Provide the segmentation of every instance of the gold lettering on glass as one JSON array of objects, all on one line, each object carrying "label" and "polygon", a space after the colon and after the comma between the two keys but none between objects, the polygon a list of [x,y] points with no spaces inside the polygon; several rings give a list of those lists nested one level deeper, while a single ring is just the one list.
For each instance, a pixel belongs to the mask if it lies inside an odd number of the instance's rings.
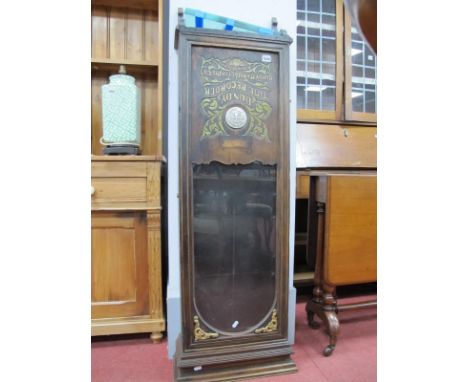
[{"label": "gold lettering on glass", "polygon": [[212,58],[202,58],[201,73],[201,79],[205,97],[201,102],[200,107],[207,119],[203,127],[201,139],[214,137],[219,135],[224,136],[230,136],[229,132],[225,130],[225,126],[239,130],[244,129],[241,136],[251,136],[257,139],[270,142],[266,125],[266,120],[272,112],[272,106],[267,101],[271,83],[273,79],[269,63],[253,62],[237,58],[222,59],[210,57]]}]

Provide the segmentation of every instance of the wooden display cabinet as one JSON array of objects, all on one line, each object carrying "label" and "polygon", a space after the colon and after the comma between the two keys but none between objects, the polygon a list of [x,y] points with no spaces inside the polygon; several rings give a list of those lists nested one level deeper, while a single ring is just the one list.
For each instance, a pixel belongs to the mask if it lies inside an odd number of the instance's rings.
[{"label": "wooden display cabinet", "polygon": [[238,32],[185,27],[182,18],[178,26],[180,119],[180,175],[182,333],[178,339],[175,363],[175,380],[180,381],[228,381],[293,372],[298,369],[290,357],[292,350],[288,340],[289,254],[289,77],[289,45],[292,39],[284,33],[267,36]]},{"label": "wooden display cabinet", "polygon": [[[163,125],[162,104],[162,31],[163,0],[92,0],[91,13],[92,42],[91,73],[91,110],[92,220],[92,335],[150,332],[153,341],[159,341],[165,328],[161,274],[161,166],[164,161],[162,154],[162,129]],[[109,81],[109,75],[117,73],[120,65],[125,65],[127,73],[135,78],[141,93],[141,156],[102,156],[103,146],[99,143],[102,133],[101,86]]]}]

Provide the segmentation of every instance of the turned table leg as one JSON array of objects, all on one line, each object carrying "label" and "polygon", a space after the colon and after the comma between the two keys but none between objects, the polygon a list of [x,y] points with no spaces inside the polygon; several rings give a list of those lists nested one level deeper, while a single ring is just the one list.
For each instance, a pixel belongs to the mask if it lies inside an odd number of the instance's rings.
[{"label": "turned table leg", "polygon": [[[312,199],[313,195],[311,190],[310,192],[308,218],[308,230],[315,226],[314,233],[318,239],[315,241],[310,238],[310,231],[309,234],[309,243],[316,243],[316,258],[314,276],[314,282],[313,297],[306,305],[306,309],[309,326],[314,329],[319,328],[320,324],[316,321],[314,321],[314,315],[318,315],[324,321],[322,305],[323,307],[323,292],[322,288],[323,272],[323,246],[324,224],[324,217],[325,205]],[[312,251],[311,245],[308,244],[307,251]],[[310,186],[312,191],[314,184],[311,180]],[[313,224],[315,218],[316,220],[315,224]]]},{"label": "turned table leg", "polygon": [[[324,247],[325,213],[325,204],[321,202],[316,202],[314,196],[312,189],[314,185],[311,179],[310,188],[308,218],[308,229],[314,226],[316,232],[309,232],[309,242],[314,242],[310,239],[310,235],[316,235],[316,259],[315,268],[313,297],[306,305],[306,309],[309,327],[316,329],[321,325],[314,320],[314,315],[318,315],[322,321],[326,323],[326,329],[330,339],[329,345],[326,346],[323,352],[324,356],[330,356],[336,347],[337,337],[339,333],[339,321],[337,317],[337,304],[335,296],[335,287],[324,283]],[[308,245],[307,250],[312,251],[312,246]]]},{"label": "turned table leg", "polygon": [[313,298],[307,302],[306,306],[306,310],[308,322],[308,324],[312,329],[316,329],[320,327],[320,323],[314,320],[314,315],[318,315],[320,318],[322,311],[322,290],[320,285],[315,285],[313,293]]},{"label": "turned table leg", "polygon": [[326,284],[322,287],[324,288],[323,297],[323,312],[327,327],[327,331],[330,339],[329,345],[326,346],[323,352],[324,356],[330,356],[335,348],[340,327],[338,318],[336,313],[337,311],[337,303],[336,299],[334,295],[335,287]]}]

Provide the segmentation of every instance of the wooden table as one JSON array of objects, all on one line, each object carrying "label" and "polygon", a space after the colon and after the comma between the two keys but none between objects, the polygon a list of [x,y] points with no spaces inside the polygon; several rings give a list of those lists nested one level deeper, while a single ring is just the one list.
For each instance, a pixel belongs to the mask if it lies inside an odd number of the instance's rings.
[{"label": "wooden table", "polygon": [[330,338],[330,344],[323,350],[326,356],[331,355],[335,347],[339,330],[338,310],[365,307],[375,305],[375,301],[360,304],[342,305],[337,304],[336,287],[342,285],[356,284],[376,281],[376,220],[377,130],[376,126],[313,124],[302,124],[297,124],[296,147],[296,159],[297,175],[306,177],[298,180],[300,194],[309,196],[308,218],[307,257],[310,262],[315,256],[315,268],[313,297],[306,306],[310,326],[317,329],[318,325],[313,316],[318,315],[326,324]]},{"label": "wooden table", "polygon": [[354,170],[326,171],[312,170],[298,172],[298,175],[309,176],[310,182],[309,193],[308,228],[308,252],[315,251],[316,257],[313,297],[306,305],[309,324],[312,328],[318,328],[319,324],[314,319],[314,315],[318,315],[327,326],[330,342],[324,349],[324,356],[331,355],[336,345],[339,329],[338,310],[369,307],[376,305],[376,301],[370,301],[357,304],[337,305],[336,286],[373,282],[377,280],[376,241],[376,232],[377,222],[376,205],[377,175],[375,170]]}]

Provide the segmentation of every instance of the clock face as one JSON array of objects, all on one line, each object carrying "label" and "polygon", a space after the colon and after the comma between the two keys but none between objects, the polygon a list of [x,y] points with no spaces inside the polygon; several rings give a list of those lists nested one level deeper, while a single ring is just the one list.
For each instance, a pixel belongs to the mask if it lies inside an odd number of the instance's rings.
[{"label": "clock face", "polygon": [[241,129],[247,125],[247,123],[248,119],[247,114],[244,109],[238,106],[235,106],[228,109],[225,115],[225,121],[228,126],[234,129]]}]

